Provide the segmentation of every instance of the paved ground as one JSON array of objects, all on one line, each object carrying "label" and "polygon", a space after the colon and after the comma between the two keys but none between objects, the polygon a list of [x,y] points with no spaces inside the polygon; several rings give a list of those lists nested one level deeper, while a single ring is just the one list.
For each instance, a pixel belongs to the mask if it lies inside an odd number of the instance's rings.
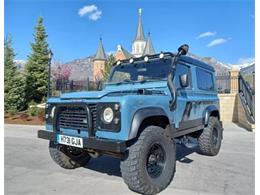
[{"label": "paved ground", "polygon": [[[52,195],[63,194],[91,195],[100,194],[108,194],[117,195],[134,194],[125,185],[121,177],[119,166],[119,160],[107,157],[91,160],[89,164],[85,167],[74,170],[66,170],[59,167],[50,159],[48,151],[48,143],[47,141],[36,138],[36,130],[40,128],[39,126],[5,125],[5,195],[16,194],[29,194],[33,195],[44,194]],[[249,195],[254,194],[254,158],[255,154],[254,147],[254,134],[243,129],[234,124],[225,124],[224,138],[222,148],[219,155],[215,157],[208,157],[200,155],[193,151],[180,146],[177,149],[177,171],[174,179],[167,189],[160,194],[190,195],[219,194],[234,194]]]}]

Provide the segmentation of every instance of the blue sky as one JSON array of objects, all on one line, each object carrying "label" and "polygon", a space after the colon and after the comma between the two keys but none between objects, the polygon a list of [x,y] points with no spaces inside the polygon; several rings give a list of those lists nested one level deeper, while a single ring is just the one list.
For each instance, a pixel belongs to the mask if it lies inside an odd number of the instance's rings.
[{"label": "blue sky", "polygon": [[122,44],[127,50],[131,51],[131,43],[134,38],[137,26],[138,8],[143,8],[143,14],[142,16],[144,28],[146,34],[150,31],[154,47],[157,52],[164,51],[175,51],[181,43],[188,43],[190,46],[190,52],[202,56],[212,56],[223,62],[235,64],[241,62],[249,60],[255,57],[255,22],[254,1],[250,0],[213,0],[209,1],[205,0],[179,0],[157,1],[153,0],[133,1],[114,1],[110,0],[104,1],[54,0],[5,0],[5,35],[10,32],[13,36],[14,48],[17,54],[16,59],[26,60],[31,51],[30,44],[33,40],[34,27],[38,16],[44,17],[44,23],[48,36],[48,42],[54,54],[54,59],[59,61],[66,62],[74,59],[86,57],[95,53],[98,45],[99,37],[102,36],[104,45],[106,52],[115,51],[117,44]]}]

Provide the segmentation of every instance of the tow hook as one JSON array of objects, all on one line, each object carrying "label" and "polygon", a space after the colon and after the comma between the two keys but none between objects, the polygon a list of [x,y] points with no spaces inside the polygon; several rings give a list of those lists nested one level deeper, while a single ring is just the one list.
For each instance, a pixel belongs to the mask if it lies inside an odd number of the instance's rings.
[{"label": "tow hook", "polygon": [[88,154],[93,158],[97,158],[101,155],[98,151],[91,149],[87,149]]}]

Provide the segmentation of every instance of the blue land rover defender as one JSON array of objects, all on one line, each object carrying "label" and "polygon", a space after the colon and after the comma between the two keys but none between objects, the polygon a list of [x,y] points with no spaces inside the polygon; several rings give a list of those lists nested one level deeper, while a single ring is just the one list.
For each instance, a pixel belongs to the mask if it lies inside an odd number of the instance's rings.
[{"label": "blue land rover defender", "polygon": [[162,52],[156,55],[146,56],[119,61],[113,65],[109,80],[101,91],[88,91],[65,93],[57,97],[49,98],[46,107],[46,130],[38,130],[38,137],[49,140],[49,151],[52,158],[57,164],[66,169],[73,169],[87,164],[91,158],[95,158],[101,155],[110,155],[121,159],[120,167],[123,179],[130,189],[141,194],[156,194],[166,188],[174,177],[176,161],[176,142],[188,143],[192,139],[197,141],[198,152],[205,155],[213,156],[218,154],[221,145],[223,128],[220,119],[219,103],[215,83],[214,68],[210,65],[187,56],[188,44],[180,47],[177,53]]}]

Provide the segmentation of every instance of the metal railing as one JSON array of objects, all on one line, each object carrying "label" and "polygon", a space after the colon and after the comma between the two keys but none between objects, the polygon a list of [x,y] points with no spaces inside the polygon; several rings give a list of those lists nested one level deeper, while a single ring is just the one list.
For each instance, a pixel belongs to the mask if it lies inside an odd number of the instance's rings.
[{"label": "metal railing", "polygon": [[52,91],[51,95],[54,96],[61,95],[59,94],[69,92],[84,91],[88,91],[101,90],[103,86],[103,81],[90,81],[89,79],[83,80],[76,80],[62,79],[58,79],[56,80],[52,80],[51,91]]},{"label": "metal railing", "polygon": [[246,114],[247,118],[249,122],[254,124],[255,122],[255,94],[254,89],[251,88],[249,83],[246,81],[245,80],[242,75],[239,75],[239,92],[240,98]]},{"label": "metal railing", "polygon": [[217,72],[215,76],[216,80],[216,84],[218,92],[219,93],[230,93],[231,89],[231,79],[232,79],[230,75],[230,72]]}]

